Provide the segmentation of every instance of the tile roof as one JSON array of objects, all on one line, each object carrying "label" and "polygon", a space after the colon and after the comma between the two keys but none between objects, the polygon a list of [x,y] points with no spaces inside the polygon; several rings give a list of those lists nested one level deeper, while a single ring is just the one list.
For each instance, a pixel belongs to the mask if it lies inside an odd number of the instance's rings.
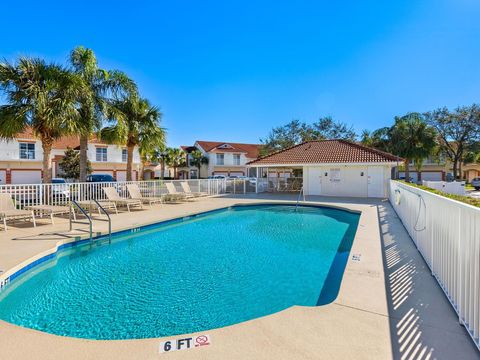
[{"label": "tile roof", "polygon": [[322,140],[320,141],[308,141],[263,157],[248,163],[250,165],[288,164],[308,164],[331,163],[373,163],[403,161],[391,154],[371,148],[355,143],[344,140]]},{"label": "tile roof", "polygon": [[[245,153],[247,158],[255,159],[258,157],[260,149],[261,149],[261,145],[257,144],[251,144],[237,143],[225,142],[203,141],[196,141],[196,143],[200,145],[206,152],[238,152]],[[218,148],[223,145],[230,145],[230,147],[224,148]]]},{"label": "tile roof", "polygon": [[[66,149],[67,147],[74,148],[79,146],[79,137],[77,136],[65,136],[55,141],[52,146],[53,149]],[[34,140],[38,140],[38,137],[35,136],[31,128],[26,128],[23,132],[19,133],[16,137],[17,139],[24,140],[29,139]]]}]

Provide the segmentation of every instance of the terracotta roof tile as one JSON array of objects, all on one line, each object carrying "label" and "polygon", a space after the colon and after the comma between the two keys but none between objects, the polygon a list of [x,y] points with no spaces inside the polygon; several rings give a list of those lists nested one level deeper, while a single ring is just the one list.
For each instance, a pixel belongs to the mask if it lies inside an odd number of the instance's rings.
[{"label": "terracotta roof tile", "polygon": [[[245,153],[247,158],[255,159],[258,157],[260,149],[261,149],[261,145],[255,144],[234,143],[228,142],[201,141],[196,141],[205,151],[210,152],[238,152]],[[217,148],[223,145],[230,145],[230,148]]]},{"label": "terracotta roof tile", "polygon": [[[53,149],[66,149],[67,147],[74,148],[78,146],[79,146],[79,138],[76,136],[65,136],[55,141],[52,146]],[[29,139],[36,140],[39,138],[34,135],[32,130],[31,128],[27,128],[16,136],[17,139],[24,140]]]},{"label": "terracotta roof tile", "polygon": [[311,141],[302,143],[281,151],[271,154],[250,162],[247,164],[254,165],[285,164],[308,164],[331,163],[372,163],[402,161],[402,160],[391,154],[374,149],[358,144],[344,140],[324,140],[320,141]]}]

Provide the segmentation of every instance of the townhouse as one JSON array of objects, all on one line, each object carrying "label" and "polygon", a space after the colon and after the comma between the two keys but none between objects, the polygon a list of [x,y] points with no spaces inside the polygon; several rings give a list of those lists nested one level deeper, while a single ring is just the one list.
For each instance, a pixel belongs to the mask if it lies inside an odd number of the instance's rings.
[{"label": "townhouse", "polygon": [[[19,134],[15,139],[7,140],[0,140],[0,184],[32,184],[41,183],[42,179],[42,169],[43,151],[41,141],[35,137],[31,130],[29,129]],[[127,153],[126,148],[116,145],[106,144],[93,137],[89,143],[87,155],[92,167],[92,173],[110,174],[120,181],[126,179],[126,169]],[[67,148],[79,149],[79,140],[77,136],[62,137],[54,143],[51,154],[52,168],[52,177],[62,177],[60,165],[59,164]],[[134,150],[134,170],[132,175],[134,179],[137,177],[140,165],[140,158],[137,149]]]}]

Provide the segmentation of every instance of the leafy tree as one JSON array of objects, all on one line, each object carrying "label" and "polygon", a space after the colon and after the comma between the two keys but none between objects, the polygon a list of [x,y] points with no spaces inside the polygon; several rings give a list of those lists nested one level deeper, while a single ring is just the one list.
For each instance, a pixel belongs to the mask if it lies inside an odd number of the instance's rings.
[{"label": "leafy tree", "polygon": [[137,93],[137,88],[134,82],[123,73],[115,70],[111,71],[107,71],[99,68],[94,52],[90,49],[79,46],[74,49],[70,55],[70,62],[72,67],[72,71],[83,81],[86,91],[82,92],[79,101],[80,105],[79,110],[82,123],[85,125],[85,131],[80,133],[80,180],[84,182],[87,174],[87,153],[88,141],[92,132],[100,129],[104,118],[104,114],[108,111],[109,103],[108,98],[109,94],[117,96]]},{"label": "leafy tree", "polygon": [[177,177],[177,170],[178,168],[186,165],[185,156],[185,155],[184,151],[178,148],[167,148],[166,151],[166,164],[174,169],[174,179],[178,178]]},{"label": "leafy tree", "polygon": [[197,167],[198,171],[198,176],[200,179],[200,176],[201,166],[205,164],[205,165],[208,164],[209,160],[200,150],[195,150],[189,154],[191,157],[190,164],[193,166]]},{"label": "leafy tree", "polygon": [[363,130],[361,137],[361,143],[366,146],[378,149],[379,150],[389,152],[393,152],[390,139],[390,135],[391,127],[384,127],[371,132],[367,130]]},{"label": "leafy tree", "polygon": [[50,183],[52,176],[51,152],[54,141],[65,135],[85,132],[85,126],[79,119],[77,100],[82,93],[86,90],[79,78],[60,66],[53,64],[47,64],[43,59],[22,57],[16,63],[0,62],[0,88],[6,95],[6,105],[0,106],[0,137],[8,139],[15,138],[17,134],[30,127],[35,135],[42,141],[43,155],[42,167],[44,183]]},{"label": "leafy tree", "polygon": [[273,128],[266,138],[260,140],[263,145],[260,154],[265,155],[272,152],[282,150],[306,141],[330,139],[341,139],[354,140],[356,135],[352,128],[341,122],[336,122],[330,117],[323,117],[313,124],[309,124],[297,120],[293,120],[285,125]]},{"label": "leafy tree", "polygon": [[[59,167],[61,168],[63,174],[66,178],[71,179],[80,180],[80,156],[79,152],[71,148],[67,148],[64,156],[59,163]],[[87,161],[87,174],[91,174],[92,170],[90,161]]]},{"label": "leafy tree", "polygon": [[136,146],[145,153],[149,149],[162,148],[165,144],[165,131],[160,125],[161,113],[157,108],[153,106],[145,99],[140,98],[136,95],[132,95],[121,99],[114,99],[109,101],[108,110],[108,119],[111,125],[103,128],[100,133],[100,138],[110,143],[127,146],[127,181],[132,181],[133,152]]},{"label": "leafy tree", "polygon": [[409,165],[411,160],[415,160],[419,163],[423,162],[423,159],[429,156],[433,151],[436,145],[436,139],[437,135],[435,129],[427,124],[424,120],[422,115],[418,113],[410,113],[401,117],[395,117],[395,125],[389,130],[391,146],[393,153],[405,159],[405,178],[408,183],[410,179]]},{"label": "leafy tree", "polygon": [[436,129],[438,134],[439,146],[453,164],[453,173],[455,178],[459,178],[461,175],[460,167],[465,155],[468,150],[469,144],[480,140],[480,107],[476,104],[469,106],[464,106],[456,108],[453,112],[444,107],[430,112],[425,113],[425,117],[428,124]]}]

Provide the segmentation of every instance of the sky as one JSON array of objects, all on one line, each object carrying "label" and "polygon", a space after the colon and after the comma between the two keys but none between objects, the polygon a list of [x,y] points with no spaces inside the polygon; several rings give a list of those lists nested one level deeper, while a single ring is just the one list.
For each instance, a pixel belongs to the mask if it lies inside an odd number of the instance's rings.
[{"label": "sky", "polygon": [[70,51],[79,44],[93,49],[102,68],[123,70],[138,83],[141,94],[161,109],[169,146],[191,145],[197,140],[257,143],[268,134],[272,127],[282,125],[293,119],[312,122],[323,116],[332,116],[335,120],[351,124],[358,131],[391,125],[394,116],[413,111],[426,111],[445,106],[452,108],[480,101],[480,0],[423,0],[266,1],[207,1],[87,1],[77,2],[55,1],[6,1],[2,5],[2,34],[0,38],[0,58],[12,61],[22,55],[42,57],[51,62],[66,63]]}]

